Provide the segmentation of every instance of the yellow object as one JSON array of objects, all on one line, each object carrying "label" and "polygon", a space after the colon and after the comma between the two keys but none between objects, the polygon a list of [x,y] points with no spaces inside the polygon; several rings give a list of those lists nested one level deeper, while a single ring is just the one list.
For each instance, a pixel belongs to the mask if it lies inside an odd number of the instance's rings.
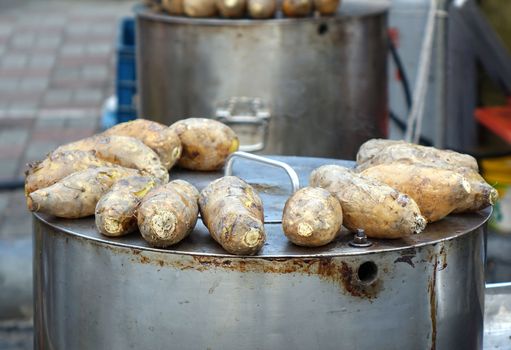
[{"label": "yellow object", "polygon": [[497,190],[499,194],[499,201],[495,204],[493,213],[489,224],[491,228],[499,232],[511,234],[511,191],[509,190],[511,187],[511,157],[501,157],[499,158],[495,158],[483,160],[481,163],[481,168],[483,175],[487,182]]}]

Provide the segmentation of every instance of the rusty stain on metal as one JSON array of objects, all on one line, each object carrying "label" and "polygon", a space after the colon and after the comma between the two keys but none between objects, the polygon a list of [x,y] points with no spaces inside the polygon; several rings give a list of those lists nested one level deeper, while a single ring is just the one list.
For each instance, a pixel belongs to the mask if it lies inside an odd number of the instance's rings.
[{"label": "rusty stain on metal", "polygon": [[401,262],[407,263],[408,264],[412,267],[415,268],[415,264],[413,263],[412,258],[415,256],[405,255],[400,257],[399,257],[395,259],[394,263]]},{"label": "rusty stain on metal", "polygon": [[436,350],[437,322],[437,311],[436,288],[436,281],[437,275],[438,258],[439,257],[435,256],[435,260],[433,268],[433,273],[428,283],[428,287],[430,308],[430,316],[432,327],[431,340],[432,338],[431,346],[431,350]]},{"label": "rusty stain on metal", "polygon": [[415,265],[412,259],[416,256],[416,252],[414,248],[410,248],[412,249],[406,249],[401,252],[401,257],[396,258],[394,262],[395,263],[402,262],[406,263],[412,267],[413,268],[415,268]]}]

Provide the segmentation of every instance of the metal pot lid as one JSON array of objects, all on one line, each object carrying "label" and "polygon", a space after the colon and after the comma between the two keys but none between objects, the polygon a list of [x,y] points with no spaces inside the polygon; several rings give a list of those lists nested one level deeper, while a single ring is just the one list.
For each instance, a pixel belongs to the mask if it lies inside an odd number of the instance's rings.
[{"label": "metal pot lid", "polygon": [[[345,229],[338,238],[326,246],[315,248],[307,248],[296,246],[289,242],[283,233],[281,225],[282,210],[293,189],[289,174],[280,169],[242,158],[228,163],[228,168],[232,169],[232,174],[243,179],[252,185],[261,196],[264,206],[267,241],[257,256],[258,258],[339,256],[358,255],[408,249],[449,240],[467,234],[480,227],[490,218],[491,207],[476,213],[451,215],[438,222],[428,225],[423,233],[402,239],[390,240],[369,239],[372,245],[368,247],[354,247],[349,244],[353,239],[353,234]],[[210,236],[206,228],[199,219],[193,232],[181,242],[168,249],[151,248],[142,238],[138,232],[119,238],[112,238],[101,235],[96,229],[93,217],[71,220],[56,218],[48,215],[36,213],[35,217],[54,228],[72,235],[88,239],[108,245],[122,246],[142,250],[148,250],[179,254],[215,256],[232,256],[223,250]],[[297,173],[301,188],[307,186],[310,172],[321,165],[332,164],[349,167],[353,167],[355,163],[350,161],[321,158],[282,156],[269,156],[265,158],[280,162],[284,162]],[[224,172],[195,172],[179,169],[172,169],[170,179],[185,179],[201,190],[211,181],[222,176]]]}]

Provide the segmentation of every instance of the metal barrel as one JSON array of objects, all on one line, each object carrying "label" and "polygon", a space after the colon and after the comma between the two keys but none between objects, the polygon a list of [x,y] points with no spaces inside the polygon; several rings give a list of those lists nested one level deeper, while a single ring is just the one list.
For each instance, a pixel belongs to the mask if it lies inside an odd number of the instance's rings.
[{"label": "metal barrel", "polygon": [[[246,20],[203,19],[176,17],[156,13],[143,6],[135,7],[137,26],[137,68],[140,103],[140,116],[168,124],[183,118],[194,117],[222,118],[224,122],[234,125],[243,133],[249,134],[256,144],[264,143],[263,153],[272,154],[318,156],[353,160],[358,148],[366,139],[385,136],[387,131],[387,8],[374,0],[346,0],[336,16],[298,19]],[[227,119],[222,117],[225,105],[233,101],[244,101],[247,97],[262,103],[270,113],[260,113],[261,104],[254,103],[246,119]]]},{"label": "metal barrel", "polygon": [[[284,202],[293,191],[285,171],[271,166],[260,172],[261,164],[239,157],[233,166],[234,175],[242,177],[258,190],[265,205],[267,241],[258,256],[242,257],[229,255],[214,241],[200,220],[192,234],[179,244],[166,250],[151,248],[137,233],[119,239],[104,237],[96,231],[93,218],[67,221],[36,213],[34,223],[35,349],[220,349],[224,350],[281,349],[382,349],[482,349],[484,298],[484,243],[485,225],[491,210],[469,214],[451,215],[440,221],[429,225],[423,233],[398,240],[371,240],[372,246],[350,246],[353,235],[344,231],[336,241],[324,247],[304,248],[289,243],[283,234],[280,219]],[[327,162],[347,166],[351,163],[329,159],[290,157],[274,157],[295,169],[302,185],[306,185],[310,170]],[[222,173],[196,173],[176,170],[171,176],[188,180],[200,189]]]}]

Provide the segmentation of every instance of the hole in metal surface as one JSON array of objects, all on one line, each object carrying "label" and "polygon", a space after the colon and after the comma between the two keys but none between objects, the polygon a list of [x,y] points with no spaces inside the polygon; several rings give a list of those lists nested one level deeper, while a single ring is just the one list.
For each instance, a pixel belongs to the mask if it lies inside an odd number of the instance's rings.
[{"label": "hole in metal surface", "polygon": [[367,261],[369,262],[365,262],[360,265],[357,271],[357,275],[360,281],[365,284],[370,284],[374,282],[376,280],[378,272],[378,268],[376,264],[371,261]]},{"label": "hole in metal surface", "polygon": [[318,33],[319,35],[323,35],[328,32],[328,25],[325,23],[321,23],[318,27]]}]

